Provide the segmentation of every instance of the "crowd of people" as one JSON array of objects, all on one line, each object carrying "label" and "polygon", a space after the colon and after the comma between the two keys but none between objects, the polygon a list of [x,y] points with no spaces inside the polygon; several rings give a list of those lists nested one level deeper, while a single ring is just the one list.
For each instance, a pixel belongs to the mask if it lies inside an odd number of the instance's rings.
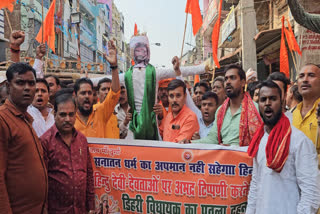
[{"label": "crowd of people", "polygon": [[117,52],[114,44],[111,40],[108,45],[109,54],[105,56],[110,65],[112,78],[81,78],[76,80],[74,84],[65,87],[57,75],[44,75],[42,59],[46,52],[45,45],[40,45],[36,51],[36,57],[33,67],[28,64],[20,62],[20,46],[24,41],[24,32],[14,31],[10,38],[11,59],[14,63],[6,70],[6,82],[0,86],[0,213],[103,213],[95,208],[92,166],[86,137],[125,139],[129,142],[136,139],[145,140],[156,140],[184,144],[188,143],[207,144],[215,144],[225,146],[248,146],[248,155],[253,158],[253,172],[246,213],[291,213],[316,213],[320,205],[320,177],[318,156],[320,144],[319,134],[320,118],[320,66],[313,64],[306,64],[298,73],[297,82],[291,82],[283,73],[277,72],[270,74],[267,80],[259,81],[257,71],[250,70],[246,72],[238,65],[231,65],[226,68],[223,76],[216,77],[212,82],[200,81],[192,88],[189,82],[182,80],[184,76],[203,73],[207,69],[206,65],[187,67],[180,67],[179,59],[175,56],[172,61],[173,69],[158,70],[149,64],[150,52],[148,40],[145,35],[139,35],[132,38],[130,44],[131,55],[135,63],[125,74],[119,74],[117,64]]}]

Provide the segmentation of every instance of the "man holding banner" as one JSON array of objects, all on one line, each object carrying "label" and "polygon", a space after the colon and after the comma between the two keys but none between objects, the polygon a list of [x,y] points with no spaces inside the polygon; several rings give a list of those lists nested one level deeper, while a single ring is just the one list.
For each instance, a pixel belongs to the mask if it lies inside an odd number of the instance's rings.
[{"label": "man holding banner", "polygon": [[92,213],[95,208],[94,199],[94,184],[92,166],[86,138],[83,134],[75,129],[74,126],[76,118],[76,104],[72,97],[72,93],[67,93],[57,96],[54,109],[55,113],[55,124],[40,138],[43,149],[43,154],[48,174],[49,185],[48,192],[48,213],[73,213],[75,214]]},{"label": "man holding banner", "polygon": [[270,80],[267,80],[260,85],[259,104],[259,109],[264,123],[259,127],[250,144],[248,151],[249,156],[254,157],[253,166],[253,171],[248,200],[248,204],[246,214],[264,214],[277,213],[281,214],[285,213],[296,214],[304,213],[315,214],[320,204],[320,174],[318,168],[317,154],[314,146],[311,140],[300,131],[291,125],[288,118],[282,112],[282,108],[283,102],[281,90],[277,84]]},{"label": "man holding banner", "polygon": [[191,139],[191,138],[195,132],[199,131],[199,126],[198,122],[197,115],[187,107],[185,103],[187,94],[186,87],[185,83],[182,80],[176,79],[170,82],[167,89],[168,91],[169,102],[171,110],[163,120],[161,121],[160,130],[161,135],[164,141],[173,142],[178,142],[184,139]]}]

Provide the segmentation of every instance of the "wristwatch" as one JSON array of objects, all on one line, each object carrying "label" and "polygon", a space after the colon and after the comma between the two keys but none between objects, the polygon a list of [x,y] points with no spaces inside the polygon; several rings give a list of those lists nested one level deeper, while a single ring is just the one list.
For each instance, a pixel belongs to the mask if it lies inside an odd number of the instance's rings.
[{"label": "wristwatch", "polygon": [[110,65],[111,70],[114,70],[118,68],[118,65],[116,65],[114,66]]}]

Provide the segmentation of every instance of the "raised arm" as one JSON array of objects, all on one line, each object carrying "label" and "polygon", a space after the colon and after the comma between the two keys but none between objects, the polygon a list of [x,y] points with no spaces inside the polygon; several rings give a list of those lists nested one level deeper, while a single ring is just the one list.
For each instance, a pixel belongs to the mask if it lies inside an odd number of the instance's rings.
[{"label": "raised arm", "polygon": [[207,67],[209,67],[204,64],[193,66],[181,67],[180,65],[179,58],[175,56],[172,60],[173,68],[171,69],[166,69],[160,68],[156,69],[157,81],[159,81],[163,79],[172,78],[182,75],[184,77],[190,76],[198,74],[201,74],[205,72]]},{"label": "raised arm", "polygon": [[20,45],[24,42],[25,38],[25,33],[22,31],[15,31],[17,30],[13,31],[12,32],[10,36],[10,42],[11,60],[14,62],[19,62],[20,60]]},{"label": "raised arm", "polygon": [[44,78],[43,65],[44,64],[42,60],[44,55],[46,54],[46,48],[45,44],[40,44],[36,49],[36,57],[34,62],[33,67],[36,71],[36,77],[39,78]]},{"label": "raised arm", "polygon": [[112,83],[111,88],[113,92],[117,92],[120,90],[120,86],[118,70],[117,54],[117,50],[115,45],[113,41],[112,40],[108,42],[108,45],[109,55],[105,54],[105,56],[107,60],[110,64],[111,69],[112,73]]},{"label": "raised arm", "polygon": [[300,4],[298,0],[288,0],[288,4],[290,8],[292,14],[296,22],[303,26],[304,27],[316,33],[320,33],[320,15],[312,14],[309,13],[304,10]]}]

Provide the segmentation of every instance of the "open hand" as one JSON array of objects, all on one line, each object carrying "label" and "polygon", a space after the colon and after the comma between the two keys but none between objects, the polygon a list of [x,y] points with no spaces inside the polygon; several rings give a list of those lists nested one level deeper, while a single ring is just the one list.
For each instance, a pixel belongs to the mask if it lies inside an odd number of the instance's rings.
[{"label": "open hand", "polygon": [[191,141],[187,139],[184,139],[178,142],[180,144],[190,144],[191,142]]},{"label": "open hand", "polygon": [[110,40],[108,43],[108,47],[109,55],[105,54],[103,55],[105,56],[107,61],[109,62],[111,66],[117,66],[117,51],[116,47],[114,43],[114,41]]},{"label": "open hand", "polygon": [[16,30],[12,31],[12,32],[10,36],[10,44],[11,48],[16,49],[20,49],[20,45],[24,42],[25,38],[25,34],[24,31],[19,31]]},{"label": "open hand", "polygon": [[130,113],[131,109],[130,106],[127,111],[126,116],[124,122],[123,122],[126,127],[128,124],[132,119],[132,113]]},{"label": "open hand", "polygon": [[181,75],[180,66],[180,62],[178,57],[176,55],[174,58],[173,56],[172,62],[175,73],[176,71],[176,76],[180,76]]},{"label": "open hand", "polygon": [[199,132],[195,132],[192,137],[192,140],[196,140],[200,139],[200,137]]}]

